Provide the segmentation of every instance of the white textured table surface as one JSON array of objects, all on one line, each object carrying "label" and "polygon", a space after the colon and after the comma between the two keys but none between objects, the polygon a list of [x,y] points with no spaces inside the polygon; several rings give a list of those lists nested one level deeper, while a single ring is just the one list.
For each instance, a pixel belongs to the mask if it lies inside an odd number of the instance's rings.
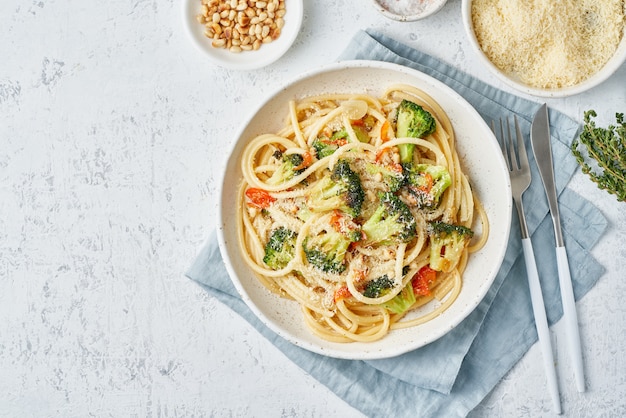
[{"label": "white textured table surface", "polygon": [[[239,317],[206,294],[182,275],[214,225],[219,172],[226,149],[243,116],[284,80],[317,65],[334,61],[358,29],[374,28],[444,60],[498,87],[504,87],[479,65],[464,36],[459,0],[452,0],[437,14],[421,22],[400,24],[383,18],[366,1],[306,1],[303,28],[292,49],[274,65],[254,72],[233,72],[213,66],[190,45],[181,26],[180,1],[111,0],[106,2],[58,0],[0,2],[0,337],[0,416],[18,417],[151,416],[357,417],[361,415],[289,361]],[[560,372],[564,416],[613,417],[626,415],[626,230],[625,205],[599,190],[578,171],[571,188],[597,202],[612,225],[593,253],[608,271],[578,305],[586,366],[588,392],[578,394],[566,373]],[[544,382],[540,350],[535,345],[473,413],[472,417],[552,416]],[[581,121],[584,109],[597,109],[600,123],[613,122],[615,111],[626,112],[626,65],[607,82],[590,92],[565,99],[548,100],[549,105]],[[567,363],[567,350],[561,343],[555,356],[562,370]],[[555,342],[564,341],[559,323],[551,329]]]}]

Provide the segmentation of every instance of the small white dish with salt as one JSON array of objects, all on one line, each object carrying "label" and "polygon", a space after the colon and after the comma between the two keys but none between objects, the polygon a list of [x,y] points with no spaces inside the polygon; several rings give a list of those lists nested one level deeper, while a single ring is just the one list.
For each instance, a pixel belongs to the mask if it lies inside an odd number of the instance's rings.
[{"label": "small white dish with salt", "polygon": [[447,0],[372,0],[373,4],[380,13],[386,17],[397,21],[406,22],[419,20],[427,17],[439,11],[445,4]]}]

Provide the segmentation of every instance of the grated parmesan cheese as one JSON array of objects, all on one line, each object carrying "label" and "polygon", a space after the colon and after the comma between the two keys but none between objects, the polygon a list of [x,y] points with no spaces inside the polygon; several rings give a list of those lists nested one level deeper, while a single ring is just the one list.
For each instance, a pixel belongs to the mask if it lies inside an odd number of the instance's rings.
[{"label": "grated parmesan cheese", "polygon": [[473,0],[471,13],[475,34],[480,47],[493,64],[504,72],[517,78],[523,83],[538,88],[561,88],[579,84],[600,70],[614,54],[624,33],[626,3],[622,0]]}]

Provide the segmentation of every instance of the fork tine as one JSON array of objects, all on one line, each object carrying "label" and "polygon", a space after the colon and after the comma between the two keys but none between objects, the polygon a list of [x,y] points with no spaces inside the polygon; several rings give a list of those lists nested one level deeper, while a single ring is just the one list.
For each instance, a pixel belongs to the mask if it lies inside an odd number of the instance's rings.
[{"label": "fork tine", "polygon": [[511,169],[509,160],[509,156],[507,154],[507,149],[506,140],[503,129],[502,124],[502,118],[499,121],[499,131],[498,131],[494,120],[491,121],[491,129],[495,136],[497,141],[499,144],[507,167],[510,172]]},{"label": "fork tine", "polygon": [[511,164],[510,167],[511,170],[519,170],[520,166],[517,153],[518,147],[514,142],[513,135],[512,135],[510,123],[508,118],[506,118],[506,136],[502,135],[507,139],[507,147]]},{"label": "fork tine", "polygon": [[518,121],[517,117],[515,115],[514,119],[516,132],[517,142],[517,146],[519,157],[520,168],[523,170],[529,170],[529,162],[523,137]]}]

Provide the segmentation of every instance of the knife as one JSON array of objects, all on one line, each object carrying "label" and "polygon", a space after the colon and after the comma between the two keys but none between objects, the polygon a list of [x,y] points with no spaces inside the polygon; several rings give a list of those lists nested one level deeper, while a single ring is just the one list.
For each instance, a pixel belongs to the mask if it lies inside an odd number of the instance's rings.
[{"label": "knife", "polygon": [[534,156],[547,197],[555,234],[557,264],[565,330],[571,358],[573,365],[576,387],[579,392],[585,392],[582,352],[576,308],[567,254],[562,235],[556,188],[555,186],[550,135],[550,131],[547,105],[544,103],[535,114],[531,128],[531,143]]}]

